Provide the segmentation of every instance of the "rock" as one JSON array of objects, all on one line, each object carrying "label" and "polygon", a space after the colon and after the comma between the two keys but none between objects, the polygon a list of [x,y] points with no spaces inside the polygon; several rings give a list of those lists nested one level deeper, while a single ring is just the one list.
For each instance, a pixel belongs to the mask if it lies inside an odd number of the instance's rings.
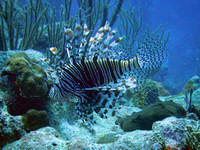
[{"label": "rock", "polygon": [[119,122],[122,129],[127,132],[128,131],[132,131],[138,129],[147,130],[151,130],[153,122],[164,119],[165,118],[170,116],[183,117],[187,114],[186,113],[183,107],[171,101],[166,101],[168,102],[159,102],[155,104],[150,105],[145,108],[141,111],[136,113],[134,113],[130,116],[123,118],[120,119],[116,122]]},{"label": "rock", "polygon": [[115,134],[115,133],[104,135],[106,138],[110,139],[110,137],[117,136],[118,138],[110,142],[106,143],[98,144],[95,142],[86,138],[88,134],[82,135],[81,133],[82,139],[75,137],[69,140],[65,140],[61,138],[59,134],[54,128],[48,127],[42,128],[36,131],[32,131],[24,136],[19,140],[7,145],[3,147],[3,150],[23,149],[24,150],[32,149],[53,150],[61,149],[74,150],[80,150],[84,149],[91,150],[130,150],[146,150],[150,149],[155,150],[159,150],[163,148],[162,145],[164,142],[168,149],[183,149],[186,145],[187,131],[189,127],[195,130],[200,127],[200,125],[198,121],[191,120],[184,118],[169,117],[165,119],[154,123],[153,124],[152,130],[148,131],[140,130],[136,130],[131,132],[121,133]]},{"label": "rock", "polygon": [[199,88],[193,92],[192,97],[192,104],[198,107],[200,106],[200,88]]},{"label": "rock", "polygon": [[26,98],[19,96],[6,95],[8,96],[4,97],[5,100],[3,101],[6,101],[7,108],[8,112],[12,115],[22,115],[28,111],[29,109],[44,110],[45,110],[45,98]]},{"label": "rock", "polygon": [[7,98],[6,99],[7,104],[9,113],[13,115],[20,115],[24,113],[28,110],[32,108],[33,109],[37,109],[39,110],[44,109],[44,100],[47,99],[48,94],[51,84],[44,69],[41,67],[35,59],[28,57],[28,55],[24,52],[20,52],[18,53],[13,55],[7,60],[1,73],[1,76],[5,77],[6,75],[7,79],[6,78],[4,82],[6,88],[5,89],[9,94]]},{"label": "rock", "polygon": [[124,117],[129,116],[133,113],[136,112],[140,112],[142,109],[138,107],[128,106],[124,106],[124,105],[118,110],[117,111],[117,117]]},{"label": "rock", "polygon": [[166,147],[171,150],[174,149],[181,149],[185,147],[187,135],[187,126],[192,127],[195,131],[199,126],[200,128],[200,125],[198,121],[191,120],[184,118],[169,117],[165,119],[154,123],[153,122],[152,130],[148,131],[141,130],[137,130],[130,132],[128,132],[120,136],[120,138],[114,143],[107,145],[107,148],[110,150],[128,149],[141,150],[158,150],[162,149],[162,144],[165,143]]},{"label": "rock", "polygon": [[119,136],[115,133],[107,133],[109,134],[105,134],[101,135],[97,141],[98,144],[103,144],[112,143],[116,142],[119,138]]},{"label": "rock", "polygon": [[199,122],[197,121],[192,120],[184,118],[180,118],[170,117],[160,121],[158,121],[153,124],[152,128],[154,132],[154,138],[151,138],[150,142],[155,142],[155,140],[159,138],[164,141],[165,141],[166,146],[168,146],[172,148],[170,149],[174,148],[181,149],[186,146],[186,138],[188,138],[188,127],[193,128],[191,129],[197,130],[200,126]]},{"label": "rock", "polygon": [[98,123],[94,125],[93,125],[85,123],[86,124],[83,123],[81,119],[77,119],[76,116],[75,118],[76,114],[74,107],[76,106],[70,104],[69,101],[65,101],[63,100],[61,104],[58,102],[54,100],[47,102],[48,115],[50,124],[52,126],[58,130],[64,138],[69,140],[71,139],[78,138],[79,140],[83,140],[86,142],[96,142],[99,137],[103,135],[109,134],[111,132],[116,132],[120,131],[121,133],[122,129],[117,125],[115,125],[115,122],[116,118],[114,117],[108,117],[108,119],[102,119],[98,114],[94,113],[93,113],[95,121]]},{"label": "rock", "polygon": [[87,142],[83,140],[74,138],[74,139],[71,140],[66,142],[67,144],[67,150],[110,150],[106,147],[108,146],[104,144],[102,145],[103,144],[98,144],[90,142]]},{"label": "rock", "polygon": [[109,144],[109,146],[107,143],[107,149],[110,150],[147,150],[151,149],[152,146],[148,144],[148,140],[153,137],[153,133],[152,131],[148,131],[136,130],[136,131],[125,133],[127,134],[122,134],[118,140],[114,143]]},{"label": "rock", "polygon": [[20,119],[20,116],[12,116],[8,114],[5,108],[1,108],[0,117],[0,148],[6,144],[14,141],[19,139],[26,133],[23,127],[23,125]]},{"label": "rock", "polygon": [[30,110],[23,115],[22,118],[21,118],[25,128],[27,131],[31,131],[36,130],[42,127],[48,126],[49,125],[46,111],[40,111],[32,109]]},{"label": "rock", "polygon": [[[157,82],[157,85],[156,83],[158,90],[158,95],[161,96],[169,96],[170,95],[169,91],[164,88],[162,84],[163,83]],[[156,82],[155,80],[154,82]]]},{"label": "rock", "polygon": [[32,131],[24,136],[19,140],[7,145],[3,147],[3,150],[14,150],[12,149],[21,150],[29,150],[27,149],[36,150],[60,150],[67,149],[66,142],[67,141],[65,141],[59,137],[59,133],[53,128],[49,127],[45,127],[35,131]]}]

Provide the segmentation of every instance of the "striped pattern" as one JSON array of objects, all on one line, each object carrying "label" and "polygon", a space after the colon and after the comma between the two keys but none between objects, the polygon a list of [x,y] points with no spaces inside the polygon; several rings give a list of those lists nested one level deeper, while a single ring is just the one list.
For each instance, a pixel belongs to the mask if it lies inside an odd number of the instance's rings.
[{"label": "striped pattern", "polygon": [[[83,27],[78,26],[77,31],[73,31],[70,29],[65,30],[75,33],[70,38],[66,37],[66,53],[70,64],[63,66],[63,62],[58,63],[62,65],[58,80],[50,91],[49,95],[53,98],[66,98],[71,94],[79,97],[76,107],[77,112],[82,120],[87,120],[89,116],[92,121],[92,112],[96,112],[103,117],[108,112],[108,108],[113,110],[112,114],[115,114],[118,102],[117,101],[123,94],[122,90],[132,88],[136,91],[142,87],[146,78],[158,71],[164,61],[165,55],[166,43],[168,38],[164,39],[163,32],[161,35],[157,32],[150,33],[146,30],[144,37],[139,41],[135,55],[136,57],[132,58],[133,55],[131,50],[119,44],[123,38],[117,37],[116,32],[109,27],[109,23],[106,23],[105,26],[101,27],[93,37],[88,37],[89,31],[86,25]],[[60,60],[64,59],[57,59]]]},{"label": "striped pattern", "polygon": [[130,60],[125,61],[119,60],[102,59],[96,60],[98,59],[94,56],[92,61],[85,61],[82,59],[81,63],[76,63],[68,65],[62,68],[62,73],[59,80],[60,84],[60,88],[62,96],[66,96],[68,92],[72,93],[76,95],[81,96],[82,92],[84,92],[84,90],[95,89],[97,90],[100,86],[107,85],[111,82],[117,83],[118,79],[119,79],[125,74],[123,73],[128,73],[134,70],[135,69],[140,67],[138,60],[138,58],[136,57]]},{"label": "striped pattern", "polygon": [[52,91],[51,93],[53,93],[51,97],[59,96],[59,97],[67,97],[71,94],[79,97],[79,101],[76,105],[77,115],[84,121],[88,120],[93,121],[92,118],[93,118],[92,113],[94,111],[99,114],[102,118],[106,118],[106,113],[110,112],[107,110],[112,110],[112,115],[115,115],[117,105],[116,101],[121,95],[122,97],[122,92],[120,92],[123,88],[127,88],[126,83],[124,80],[133,82],[131,80],[125,78],[129,73],[133,72],[139,68],[141,68],[137,57],[126,61],[120,60],[108,59],[97,59],[97,57],[93,57],[93,59],[88,61],[82,59],[79,64],[75,62],[72,64],[66,65],[60,69],[62,69],[59,79],[59,82]]}]

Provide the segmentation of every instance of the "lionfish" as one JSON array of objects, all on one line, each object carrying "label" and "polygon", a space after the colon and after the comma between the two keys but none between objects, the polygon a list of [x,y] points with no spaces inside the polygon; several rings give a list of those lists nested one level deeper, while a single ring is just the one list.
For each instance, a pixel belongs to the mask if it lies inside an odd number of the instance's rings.
[{"label": "lionfish", "polygon": [[[124,90],[131,88],[136,89],[142,86],[143,80],[158,70],[164,60],[166,43],[157,37],[156,37],[151,34],[146,35],[142,41],[138,45],[137,52],[133,58],[130,50],[121,48],[120,43],[122,38],[116,35],[116,31],[111,29],[108,22],[107,23],[96,32],[95,36],[89,36],[90,32],[86,24],[84,26],[76,25],[74,31],[70,28],[65,28],[66,43],[66,52],[69,59],[69,63],[61,66],[58,81],[51,90],[50,95],[54,97],[62,97],[66,98],[70,95],[74,95],[78,97],[78,101],[75,108],[76,108],[78,115],[83,121],[93,120],[93,112],[99,114],[102,118],[106,118],[108,112],[114,116],[117,110],[119,98],[122,96]],[[52,52],[56,53],[56,48],[51,48]]]}]

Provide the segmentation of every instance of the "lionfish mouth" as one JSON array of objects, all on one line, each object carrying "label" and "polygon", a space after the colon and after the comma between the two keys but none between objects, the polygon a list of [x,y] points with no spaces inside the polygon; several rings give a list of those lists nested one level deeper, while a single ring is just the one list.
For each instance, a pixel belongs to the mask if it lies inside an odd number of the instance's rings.
[{"label": "lionfish mouth", "polygon": [[[119,98],[123,95],[123,91],[129,88],[136,89],[141,88],[144,80],[150,75],[156,72],[162,64],[165,54],[165,42],[162,42],[159,37],[156,38],[149,33],[139,45],[135,56],[133,56],[129,59],[126,58],[131,56],[131,52],[128,53],[125,48],[121,49],[120,42],[123,38],[116,38],[115,35],[116,32],[111,30],[107,22],[105,26],[100,28],[94,37],[87,38],[89,31],[85,24],[82,30],[82,37],[81,41],[76,32],[81,32],[80,30],[75,32],[68,28],[66,31],[67,33],[67,42],[66,49],[68,58],[70,63],[60,67],[61,71],[59,75],[59,82],[55,84],[50,93],[50,97],[67,97],[70,93],[80,97],[76,105],[77,115],[84,121],[89,121],[94,122],[92,113],[95,112],[103,118],[107,118],[107,114],[110,113],[113,117],[117,110],[119,103]],[[124,51],[125,55],[122,55]]]}]

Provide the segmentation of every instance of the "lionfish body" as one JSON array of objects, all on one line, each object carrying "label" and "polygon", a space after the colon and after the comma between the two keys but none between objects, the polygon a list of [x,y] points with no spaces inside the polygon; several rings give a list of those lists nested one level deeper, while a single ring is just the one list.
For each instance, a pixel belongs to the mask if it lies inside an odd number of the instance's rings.
[{"label": "lionfish body", "polygon": [[[102,118],[105,117],[108,112],[111,112],[114,116],[116,111],[119,98],[122,95],[123,91],[129,88],[134,88],[136,89],[141,86],[141,82],[147,77],[158,69],[161,65],[164,58],[164,50],[165,46],[159,41],[155,44],[157,49],[153,48],[152,41],[145,41],[146,43],[142,42],[138,47],[138,51],[134,57],[130,59],[124,58],[129,56],[122,55],[120,58],[121,50],[118,45],[121,38],[114,39],[114,31],[111,30],[107,23],[104,27],[100,28],[95,36],[90,38],[88,43],[85,38],[88,34],[88,31],[85,25],[82,33],[83,35],[82,39],[78,42],[72,37],[68,37],[68,44],[66,48],[70,63],[66,65],[61,67],[61,71],[59,77],[59,82],[55,84],[53,91],[53,95],[59,97],[66,97],[70,94],[77,96],[79,99],[76,105],[76,109],[80,117],[85,121],[94,119],[92,113],[95,112],[99,114]],[[152,46],[148,49],[145,47],[149,45]],[[68,29],[67,31],[73,32]]]}]

